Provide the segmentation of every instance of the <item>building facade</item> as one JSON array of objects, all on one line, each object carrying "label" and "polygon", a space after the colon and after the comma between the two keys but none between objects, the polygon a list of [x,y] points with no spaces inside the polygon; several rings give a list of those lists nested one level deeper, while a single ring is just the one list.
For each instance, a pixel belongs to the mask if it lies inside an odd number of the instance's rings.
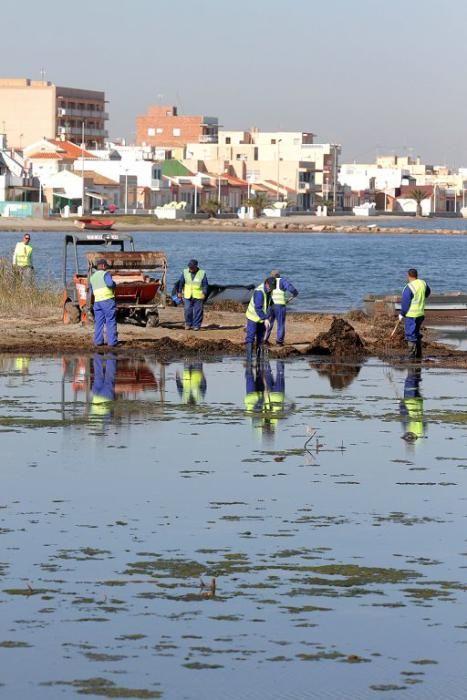
[{"label": "building facade", "polygon": [[0,79],[0,130],[6,134],[11,147],[21,149],[26,145],[44,138],[52,139],[61,138],[78,143],[82,143],[83,133],[86,147],[102,148],[107,134],[105,123],[108,118],[105,105],[105,92],[62,87],[57,86],[48,81],[38,81],[22,78],[20,79]]},{"label": "building facade", "polygon": [[189,143],[216,143],[218,136],[218,118],[214,117],[187,115],[180,115],[176,106],[157,106],[153,105],[148,108],[146,114],[136,117],[136,144],[142,146],[182,147]]}]

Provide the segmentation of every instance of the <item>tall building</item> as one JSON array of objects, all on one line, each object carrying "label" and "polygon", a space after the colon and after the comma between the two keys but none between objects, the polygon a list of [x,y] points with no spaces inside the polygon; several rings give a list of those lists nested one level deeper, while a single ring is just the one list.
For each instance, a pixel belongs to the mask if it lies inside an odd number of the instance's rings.
[{"label": "tall building", "polygon": [[136,139],[138,145],[144,145],[174,147],[182,147],[189,143],[217,143],[218,135],[218,117],[213,117],[186,115],[180,115],[176,106],[153,106],[148,107],[146,114],[136,117]]},{"label": "tall building", "polygon": [[6,133],[10,147],[18,149],[44,138],[60,138],[81,144],[83,131],[85,144],[87,148],[102,148],[107,134],[105,123],[108,118],[105,105],[105,92],[57,86],[48,81],[36,81],[25,78],[19,79],[0,79],[0,132]]}]

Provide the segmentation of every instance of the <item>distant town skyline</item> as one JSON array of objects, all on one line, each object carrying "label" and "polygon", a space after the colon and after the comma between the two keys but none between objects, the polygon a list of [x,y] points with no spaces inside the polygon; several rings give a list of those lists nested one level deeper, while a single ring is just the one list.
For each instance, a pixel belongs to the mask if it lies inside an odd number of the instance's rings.
[{"label": "distant town skyline", "polygon": [[217,116],[224,129],[299,130],[316,132],[318,141],[343,144],[342,161],[373,162],[377,154],[401,153],[433,163],[467,167],[467,147],[464,124],[467,107],[467,96],[460,83],[467,53],[464,31],[467,21],[467,3],[457,0],[445,5],[420,0],[377,3],[372,0],[335,0],[331,5],[304,0],[287,3],[271,0],[215,4],[204,0],[174,0],[169,4],[145,0],[116,3],[109,0],[83,0],[77,9],[56,0],[44,0],[40,5],[26,0],[19,23],[17,7],[2,7],[2,25],[13,30],[3,32],[0,77],[44,78],[58,84],[105,91],[108,102],[110,136],[135,140],[135,118],[153,104],[174,104],[184,113]]}]

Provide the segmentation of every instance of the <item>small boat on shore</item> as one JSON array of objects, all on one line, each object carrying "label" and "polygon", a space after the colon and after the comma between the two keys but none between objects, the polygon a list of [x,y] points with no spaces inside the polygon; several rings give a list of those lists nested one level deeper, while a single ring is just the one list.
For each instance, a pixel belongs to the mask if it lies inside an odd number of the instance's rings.
[{"label": "small boat on shore", "polygon": [[111,230],[115,222],[115,221],[110,219],[94,218],[81,218],[74,221],[75,225],[79,228],[83,230]]},{"label": "small boat on shore", "polygon": [[[467,292],[456,291],[437,294],[432,294],[427,298],[425,306],[425,317],[428,322],[434,322],[438,324],[467,324]],[[397,316],[400,312],[400,295],[369,295],[364,298],[365,309],[369,315],[375,315],[381,313],[392,313]]]},{"label": "small boat on shore", "polygon": [[255,287],[254,284],[246,285],[221,285],[213,284],[208,286],[208,293],[206,301],[207,304],[227,301],[242,304],[248,304],[250,300]]}]

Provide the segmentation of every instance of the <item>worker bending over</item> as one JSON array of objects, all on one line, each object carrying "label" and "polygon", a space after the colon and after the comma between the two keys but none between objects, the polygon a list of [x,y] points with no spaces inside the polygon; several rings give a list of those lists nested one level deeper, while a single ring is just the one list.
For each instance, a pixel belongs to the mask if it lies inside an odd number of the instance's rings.
[{"label": "worker bending over", "polygon": [[208,281],[205,271],[198,267],[198,261],[192,258],[183,272],[177,284],[177,293],[179,298],[184,300],[184,307],[185,329],[190,330],[199,331],[202,324],[204,313],[204,302],[208,294]]},{"label": "worker bending over", "polygon": [[258,359],[261,355],[265,335],[270,325],[269,317],[270,311],[272,290],[275,288],[276,281],[274,277],[269,277],[255,289],[249,303],[246,313],[247,322],[246,325],[246,350],[247,362],[251,362],[253,357],[253,346],[256,339],[256,354]]},{"label": "worker bending over", "polygon": [[206,378],[203,369],[203,364],[199,362],[189,363],[185,363],[182,377],[178,371],[176,374],[176,383],[178,394],[185,404],[194,406],[201,402],[205,397],[207,386]]},{"label": "worker bending over", "polygon": [[30,233],[25,233],[22,240],[16,244],[13,255],[12,263],[15,270],[20,273],[23,279],[28,281],[32,281],[33,269],[33,258],[32,260],[33,250],[30,241]]},{"label": "worker bending over", "polygon": [[93,308],[95,321],[94,342],[95,346],[100,346],[104,345],[104,328],[106,328],[107,342],[107,346],[116,346],[118,342],[116,313],[115,290],[116,285],[111,275],[108,271],[108,262],[103,258],[96,261],[96,271],[90,276],[90,283],[94,298],[94,303]]},{"label": "worker bending over", "polygon": [[424,319],[425,307],[425,301],[431,292],[430,288],[424,280],[418,278],[418,271],[414,268],[409,268],[407,275],[407,284],[402,293],[401,305],[399,319],[404,319],[405,327],[405,338],[408,344],[410,360],[420,360],[422,356],[422,340],[421,327]]},{"label": "worker bending over", "polygon": [[270,276],[276,280],[276,285],[272,292],[272,305],[270,315],[270,327],[266,335],[265,342],[269,339],[275,322],[277,319],[277,330],[276,345],[284,346],[286,318],[286,307],[290,300],[287,297],[287,293],[291,294],[294,299],[299,293],[290,282],[281,276],[279,271],[273,270]]}]

